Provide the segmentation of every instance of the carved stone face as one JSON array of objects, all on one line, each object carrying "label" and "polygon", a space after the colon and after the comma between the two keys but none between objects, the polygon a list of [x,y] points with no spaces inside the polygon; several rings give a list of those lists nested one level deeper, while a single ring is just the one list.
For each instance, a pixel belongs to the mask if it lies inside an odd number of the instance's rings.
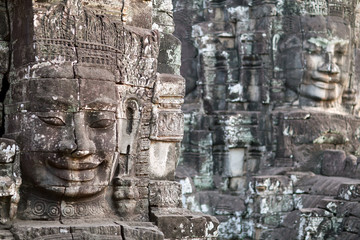
[{"label": "carved stone face", "polygon": [[306,66],[304,73],[303,80],[300,87],[300,95],[319,101],[329,101],[338,99],[342,93],[344,85],[349,80],[349,56],[348,54],[349,42],[346,38],[330,37],[332,38],[312,37],[304,40],[304,58]]},{"label": "carved stone face", "polygon": [[103,190],[109,183],[113,169],[116,147],[116,123],[115,116],[117,100],[115,84],[111,82],[91,80],[63,80],[52,79],[48,80],[32,80],[27,85],[32,98],[29,105],[25,107],[29,110],[21,115],[21,124],[24,130],[18,137],[22,151],[21,162],[22,172],[27,181],[42,189],[68,197],[84,197],[95,194]]},{"label": "carved stone face", "polygon": [[313,31],[311,28],[315,24],[306,19],[302,19],[306,26],[302,33],[295,33],[285,36],[286,40],[282,42],[280,46],[281,54],[281,67],[284,71],[284,77],[286,81],[286,86],[290,89],[309,101],[318,102],[333,102],[340,98],[344,88],[349,80],[349,73],[350,57],[349,53],[350,37],[350,26],[343,23],[332,23],[332,25],[326,24],[326,18],[318,17],[320,24],[324,21],[324,25]]}]

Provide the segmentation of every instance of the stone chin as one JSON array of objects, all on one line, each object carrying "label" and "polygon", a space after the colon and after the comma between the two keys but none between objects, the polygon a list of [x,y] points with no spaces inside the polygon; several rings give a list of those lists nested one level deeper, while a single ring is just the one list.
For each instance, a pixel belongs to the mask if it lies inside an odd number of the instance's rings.
[{"label": "stone chin", "polygon": [[98,194],[105,190],[106,186],[98,186],[87,185],[83,186],[70,186],[66,187],[60,186],[43,186],[45,190],[56,194],[69,199],[74,198],[77,200],[84,197],[87,198]]},{"label": "stone chin", "polygon": [[77,182],[73,183],[68,183],[67,186],[56,186],[52,185],[40,184],[38,186],[39,190],[49,192],[47,193],[53,194],[54,197],[58,197],[61,196],[62,198],[66,198],[70,199],[73,198],[78,200],[80,198],[88,198],[99,194],[104,191],[106,187],[109,184],[105,183],[103,184],[105,185],[99,185],[85,184],[82,182]]}]

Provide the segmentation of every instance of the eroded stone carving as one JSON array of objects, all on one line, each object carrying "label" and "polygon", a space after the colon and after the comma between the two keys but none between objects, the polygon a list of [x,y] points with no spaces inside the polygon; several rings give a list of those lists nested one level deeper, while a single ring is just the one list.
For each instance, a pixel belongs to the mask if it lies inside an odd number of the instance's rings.
[{"label": "eroded stone carving", "polygon": [[[7,1],[5,14],[11,17],[11,65],[6,78],[9,84],[5,102],[5,132],[0,142],[1,174],[4,184],[2,188],[0,221],[7,224],[15,239],[149,239],[180,238],[211,238],[216,236],[217,220],[212,217],[194,214],[181,208],[179,184],[172,182],[174,174],[183,128],[183,116],[181,110],[184,94],[184,80],[180,76],[158,73],[158,61],[165,67],[167,63],[159,58],[159,52],[170,46],[160,46],[160,38],[167,39],[157,30],[151,30],[152,2],[142,2],[128,1],[120,3],[101,1],[97,2],[84,0],[32,1]],[[174,221],[171,227],[190,228],[187,232],[168,229],[168,219],[180,219],[188,222]],[[185,220],[195,216],[203,221],[199,224]],[[153,153],[159,148],[163,148],[161,157]],[[121,4],[120,11],[110,9]],[[149,222],[162,221],[161,226]],[[164,174],[155,170],[162,167]]]},{"label": "eroded stone carving", "polygon": [[358,37],[359,1],[308,0],[304,1],[277,0],[261,1],[254,0],[240,1],[221,1],[175,1],[174,19],[177,24],[175,34],[183,41],[182,72],[188,85],[184,105],[185,132],[182,148],[182,161],[177,171],[177,176],[185,191],[183,202],[191,209],[215,215],[222,219],[219,230],[221,239],[298,239],[357,238],[358,231],[354,227],[359,219],[347,217],[348,211],[343,209],[358,204],[349,199],[357,199],[359,145],[358,128],[359,106]]},{"label": "eroded stone carving", "polygon": [[[305,16],[296,18],[291,16],[293,19],[293,25],[297,24],[301,25],[300,31],[305,33],[300,35],[297,31],[284,34],[277,43],[279,54],[279,66],[284,75],[286,87],[291,90],[300,95],[300,106],[340,107],[341,98],[345,88],[348,86],[350,78],[350,71],[351,47],[350,40],[352,34],[350,24],[344,20],[338,22],[329,17],[318,16],[312,18],[316,18],[317,24],[316,29],[311,29],[313,26],[310,21],[314,21]],[[284,21],[290,21],[287,17]]]}]

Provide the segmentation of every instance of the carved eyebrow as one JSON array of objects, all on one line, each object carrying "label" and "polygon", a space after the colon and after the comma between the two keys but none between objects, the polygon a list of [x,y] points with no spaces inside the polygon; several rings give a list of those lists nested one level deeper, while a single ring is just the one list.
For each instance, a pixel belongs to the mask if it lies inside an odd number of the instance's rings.
[{"label": "carved eyebrow", "polygon": [[82,103],[81,106],[82,109],[97,110],[112,111],[116,111],[117,103],[112,99],[104,97],[100,99],[98,98],[92,101]]},{"label": "carved eyebrow", "polygon": [[319,37],[315,37],[317,38],[310,38],[308,41],[308,42],[316,45],[316,46],[321,47],[325,49],[329,44],[333,44],[336,45],[340,44],[341,47],[345,47],[348,43],[349,45],[349,40],[345,40],[336,38],[331,40],[329,40],[325,38]]},{"label": "carved eyebrow", "polygon": [[38,100],[49,102],[54,102],[58,103],[62,105],[70,105],[74,102],[69,101],[69,100],[61,96],[42,96],[38,97]]},{"label": "carved eyebrow", "polygon": [[37,102],[42,105],[44,109],[60,109],[65,110],[72,109],[76,110],[78,107],[78,103],[76,100],[72,100],[72,101],[61,96],[41,96],[37,98],[36,97],[36,102]]},{"label": "carved eyebrow", "polygon": [[328,44],[329,42],[330,41],[324,38],[318,37],[315,38],[312,38],[308,39],[308,42],[313,44],[317,46],[318,47],[320,47],[325,48]]},{"label": "carved eyebrow", "polygon": [[343,49],[347,48],[347,47],[349,43],[349,41],[340,41],[336,43],[335,47]]}]

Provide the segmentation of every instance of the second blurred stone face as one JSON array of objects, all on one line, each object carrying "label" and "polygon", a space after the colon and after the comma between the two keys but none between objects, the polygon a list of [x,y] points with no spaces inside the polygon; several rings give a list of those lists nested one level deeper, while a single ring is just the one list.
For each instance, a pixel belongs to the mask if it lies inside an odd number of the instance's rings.
[{"label": "second blurred stone face", "polygon": [[[13,115],[13,121],[19,121],[17,125],[24,129],[16,136],[21,148],[21,166],[24,177],[36,187],[67,197],[86,197],[102,191],[109,183],[116,153],[116,121],[115,116],[117,100],[115,83],[105,81],[68,79],[52,79],[48,80],[35,80],[25,83],[30,96],[21,113]],[[72,85],[76,88],[66,88],[66,85]],[[37,81],[43,81],[38,85]]]},{"label": "second blurred stone face", "polygon": [[[324,24],[323,28],[319,31],[311,31],[311,28],[304,27],[301,33],[285,35],[286,40],[281,43],[281,63],[284,74],[285,81],[287,87],[297,93],[301,96],[309,100],[303,105],[307,105],[309,101],[318,102],[334,102],[341,98],[343,91],[349,80],[349,74],[350,58],[349,51],[351,34],[350,31],[350,26],[343,22],[335,23],[330,24]],[[302,22],[307,21],[307,18],[302,18]],[[321,17],[325,23],[327,18]]]},{"label": "second blurred stone face", "polygon": [[319,101],[329,101],[338,99],[341,95],[343,90],[344,84],[346,84],[349,79],[349,58],[348,54],[349,42],[346,38],[342,38],[334,36],[326,38],[319,36],[306,39],[304,43],[304,57],[306,69],[304,73],[303,81],[300,87],[300,95]]}]

